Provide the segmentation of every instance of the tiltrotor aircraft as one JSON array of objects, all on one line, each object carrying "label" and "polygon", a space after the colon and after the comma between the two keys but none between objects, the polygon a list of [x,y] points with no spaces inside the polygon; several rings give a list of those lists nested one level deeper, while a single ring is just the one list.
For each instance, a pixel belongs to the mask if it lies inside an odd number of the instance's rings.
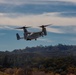
[{"label": "tiltrotor aircraft", "polygon": [[23,39],[27,40],[31,40],[30,41],[34,39],[37,40],[37,38],[41,37],[42,35],[42,37],[47,35],[46,27],[50,25],[52,24],[50,24],[46,25],[38,26],[42,28],[42,30],[38,32],[29,32],[28,33],[27,28],[30,28],[25,26],[21,27],[15,29],[23,29],[24,33],[24,35],[25,36],[21,37],[20,36],[17,32],[16,34],[17,40]]}]

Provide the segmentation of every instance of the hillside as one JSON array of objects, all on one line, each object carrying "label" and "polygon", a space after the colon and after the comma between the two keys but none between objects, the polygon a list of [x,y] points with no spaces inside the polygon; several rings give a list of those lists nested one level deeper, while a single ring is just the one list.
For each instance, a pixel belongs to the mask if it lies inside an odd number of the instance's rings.
[{"label": "hillside", "polygon": [[17,49],[12,51],[12,53],[20,54],[23,53],[35,53],[45,57],[59,57],[64,56],[62,57],[71,55],[76,56],[76,46],[74,45],[66,45],[58,44],[60,45],[52,46],[44,46],[40,45],[42,46],[32,47],[27,47],[24,49]]},{"label": "hillside", "polygon": [[44,71],[47,72],[51,71],[54,72],[59,72],[57,73],[61,72],[65,72],[69,71],[68,72],[70,71],[74,73],[76,72],[76,46],[74,45],[64,45],[60,44],[56,46],[43,46],[31,47],[27,47],[24,49],[16,49],[11,52],[7,51],[3,52],[2,50],[0,53],[0,70],[1,72],[6,71],[3,69],[7,68],[5,69],[10,68],[19,68],[28,69],[28,68],[32,70]]}]

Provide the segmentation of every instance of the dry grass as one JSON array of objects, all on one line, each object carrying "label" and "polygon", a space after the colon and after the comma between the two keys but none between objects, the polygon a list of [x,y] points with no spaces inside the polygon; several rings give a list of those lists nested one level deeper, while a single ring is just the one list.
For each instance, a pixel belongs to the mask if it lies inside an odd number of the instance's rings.
[{"label": "dry grass", "polygon": [[0,72],[0,75],[10,75],[3,72]]},{"label": "dry grass", "polygon": [[[62,74],[56,74],[58,73],[54,74],[54,72],[45,73],[44,71],[37,71],[39,70],[35,71],[27,71],[27,74],[26,73],[26,71],[21,68],[17,69],[18,68],[11,69],[13,68],[8,68],[3,72],[0,71],[0,75],[61,75]],[[65,74],[68,75],[76,75],[76,74],[68,73],[70,74]]]}]

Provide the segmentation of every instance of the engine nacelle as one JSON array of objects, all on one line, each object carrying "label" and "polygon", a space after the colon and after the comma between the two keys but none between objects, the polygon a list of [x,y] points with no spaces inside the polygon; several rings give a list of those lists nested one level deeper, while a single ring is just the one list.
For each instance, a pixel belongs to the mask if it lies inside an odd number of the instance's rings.
[{"label": "engine nacelle", "polygon": [[42,33],[43,31],[44,35],[48,35],[47,34],[46,28],[42,28]]}]

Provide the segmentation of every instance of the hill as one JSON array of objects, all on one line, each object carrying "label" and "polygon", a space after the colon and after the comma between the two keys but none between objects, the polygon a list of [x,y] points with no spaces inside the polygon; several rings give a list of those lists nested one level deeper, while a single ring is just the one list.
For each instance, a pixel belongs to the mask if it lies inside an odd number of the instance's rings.
[{"label": "hill", "polygon": [[12,51],[12,53],[20,54],[23,53],[35,53],[45,57],[59,57],[64,56],[62,57],[71,55],[76,56],[76,46],[74,45],[66,45],[58,44],[60,45],[52,46],[44,46],[40,45],[42,46],[32,47],[27,47],[24,49],[17,49]]},{"label": "hill", "polygon": [[16,49],[10,52],[8,51],[3,52],[2,50],[0,53],[0,71],[4,72],[3,71],[3,69],[8,68],[16,68],[14,67],[19,68],[25,68],[25,69],[27,68],[36,69],[47,72],[47,71],[60,72],[60,71],[62,72],[66,71],[65,72],[67,72],[67,70],[71,68],[71,70],[75,71],[76,72],[75,68],[76,70],[76,46],[74,45],[66,45],[58,44],[60,45],[52,46],[43,46],[31,47],[27,47],[24,49]]}]

